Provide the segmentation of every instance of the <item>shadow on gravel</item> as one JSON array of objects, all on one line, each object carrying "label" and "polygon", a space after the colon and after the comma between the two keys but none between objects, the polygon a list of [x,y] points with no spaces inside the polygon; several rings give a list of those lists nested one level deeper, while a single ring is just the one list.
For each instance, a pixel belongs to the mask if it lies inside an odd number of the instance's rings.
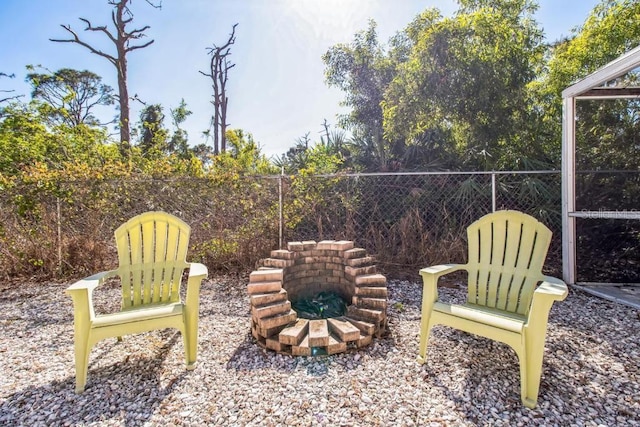
[{"label": "shadow on gravel", "polygon": [[636,310],[595,298],[578,291],[571,290],[568,299],[554,305],[550,314],[538,403],[533,411],[520,404],[520,380],[519,363],[515,352],[506,345],[442,326],[434,328],[430,337],[426,363],[421,370],[426,382],[438,388],[470,420],[480,424],[491,424],[497,420],[509,422],[505,417],[524,416],[536,425],[548,418],[568,417],[566,422],[581,424],[598,418],[605,425],[629,423],[637,419],[637,385],[639,369],[634,355],[640,353],[640,345],[633,335],[640,327],[640,322],[633,320]]},{"label": "shadow on gravel", "polygon": [[396,342],[390,327],[382,337],[374,339],[372,343],[365,347],[349,349],[345,352],[332,355],[321,354],[314,356],[294,356],[281,353],[261,347],[249,332],[246,333],[243,340],[236,348],[226,364],[226,368],[238,371],[260,371],[266,369],[271,369],[286,373],[290,373],[298,369],[305,369],[309,376],[320,377],[327,375],[332,364],[340,364],[346,371],[355,370],[366,362],[367,358],[386,359],[390,352],[396,351]]},{"label": "shadow on gravel", "polygon": [[102,357],[108,357],[108,350],[98,354],[92,354],[87,385],[83,394],[75,394],[75,377],[70,377],[62,381],[56,381],[40,387],[28,387],[5,397],[0,405],[0,424],[4,426],[45,425],[53,425],[61,422],[84,425],[103,421],[114,420],[117,424],[126,426],[141,425],[150,419],[156,411],[162,411],[163,401],[184,379],[188,374],[186,370],[170,379],[162,378],[162,372],[167,370],[163,364],[170,350],[182,336],[176,331],[151,357],[126,357],[123,361],[97,369],[91,367]]}]

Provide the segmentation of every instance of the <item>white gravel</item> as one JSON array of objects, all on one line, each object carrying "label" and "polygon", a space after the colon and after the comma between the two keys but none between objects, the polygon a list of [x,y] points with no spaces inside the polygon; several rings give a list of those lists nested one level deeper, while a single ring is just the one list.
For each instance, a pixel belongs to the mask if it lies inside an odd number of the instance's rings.
[{"label": "white gravel", "polygon": [[[251,337],[246,277],[221,276],[207,280],[202,287],[198,365],[195,371],[184,371],[182,339],[173,329],[126,337],[122,343],[112,339],[98,343],[91,353],[87,390],[79,396],[74,393],[72,302],[63,292],[67,284],[4,284],[0,301],[0,320],[4,336],[0,343],[0,425],[127,425],[164,425],[278,426],[301,425],[356,426],[545,425],[574,426],[640,426],[640,311],[605,301],[572,289],[566,301],[554,305],[551,314],[538,407],[531,411],[520,404],[518,363],[514,352],[504,345],[444,327],[437,327],[432,334],[427,365],[416,364],[422,285],[403,281],[389,281],[389,335],[356,352],[313,358],[284,356],[259,348]],[[118,290],[110,285],[98,295],[100,310],[112,309],[118,303]],[[442,297],[463,299],[463,289],[441,289]]]}]

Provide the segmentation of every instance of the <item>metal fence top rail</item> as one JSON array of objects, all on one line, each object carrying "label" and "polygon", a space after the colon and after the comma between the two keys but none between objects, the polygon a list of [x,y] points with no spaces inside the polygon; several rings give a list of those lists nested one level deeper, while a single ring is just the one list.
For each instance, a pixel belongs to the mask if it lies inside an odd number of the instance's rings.
[{"label": "metal fence top rail", "polygon": [[535,170],[531,171],[439,171],[395,172],[383,172],[361,173],[346,173],[324,174],[318,174],[312,176],[325,178],[336,177],[352,177],[385,176],[417,176],[440,175],[507,175],[530,174],[557,174],[562,172],[559,170]]},{"label": "metal fence top rail", "polygon": [[606,174],[610,173],[625,174],[635,174],[640,173],[640,170],[631,170],[627,169],[629,170],[577,170],[576,173],[579,174]]}]

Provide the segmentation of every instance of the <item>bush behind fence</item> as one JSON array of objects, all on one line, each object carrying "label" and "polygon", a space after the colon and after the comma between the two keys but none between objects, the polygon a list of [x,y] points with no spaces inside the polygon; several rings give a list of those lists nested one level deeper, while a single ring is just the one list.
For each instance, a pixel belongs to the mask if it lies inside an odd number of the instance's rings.
[{"label": "bush behind fence", "polygon": [[381,269],[390,276],[407,274],[417,277],[417,269],[432,264],[447,262],[464,262],[466,257],[466,227],[477,218],[496,209],[517,209],[531,214],[546,223],[555,233],[547,264],[552,272],[559,273],[561,262],[560,174],[556,172],[498,172],[482,173],[351,174],[347,175],[243,177],[234,176],[212,179],[128,180],[67,182],[43,186],[32,185],[6,189],[0,197],[0,274],[6,277],[30,277],[40,280],[69,280],[117,266],[113,234],[115,228],[134,215],[151,210],[161,210],[177,215],[193,227],[189,259],[205,263],[211,270],[244,271],[254,268],[256,262],[289,241],[336,239],[352,240],[375,256]]}]

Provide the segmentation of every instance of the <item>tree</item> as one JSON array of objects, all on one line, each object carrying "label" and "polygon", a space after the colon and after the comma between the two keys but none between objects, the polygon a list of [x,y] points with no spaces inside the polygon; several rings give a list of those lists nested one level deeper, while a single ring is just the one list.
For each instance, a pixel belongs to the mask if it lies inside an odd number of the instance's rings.
[{"label": "tree", "polygon": [[[93,108],[100,105],[112,105],[114,102],[112,93],[113,89],[109,86],[101,83],[101,77],[87,70],[81,71],[65,68],[52,73],[29,73],[26,78],[33,88],[32,97],[43,101],[51,107],[51,117],[54,123],[65,123],[71,126],[82,124],[93,126],[101,124],[92,112]],[[34,70],[33,66],[28,66],[28,70]]]},{"label": "tree", "polygon": [[192,147],[190,151],[196,158],[200,160],[204,168],[211,166],[212,160],[214,156],[212,148],[206,144],[202,143],[196,145]]},{"label": "tree", "polygon": [[168,132],[164,127],[164,115],[162,106],[159,104],[153,104],[144,107],[140,114],[140,139],[138,144],[144,157],[153,158],[161,157],[168,152],[168,143],[167,145]]},{"label": "tree", "polygon": [[287,173],[294,173],[304,168],[307,162],[310,146],[309,131],[304,136],[297,138],[294,146],[289,148],[286,153],[284,153],[280,156],[276,156],[273,162],[276,167],[283,169]]},{"label": "tree", "polygon": [[273,160],[274,165],[288,173],[294,174],[304,170],[305,171],[313,170],[317,173],[333,173],[338,170],[338,166],[346,168],[351,166],[347,161],[350,157],[350,141],[347,137],[345,131],[341,129],[330,129],[330,125],[326,119],[323,120],[320,140],[314,142],[309,138],[310,132],[296,139],[296,144],[280,156],[276,156]]},{"label": "tree", "polygon": [[240,129],[232,129],[227,131],[226,137],[229,144],[229,150],[218,154],[214,159],[211,171],[214,175],[218,172],[222,175],[227,174],[272,174],[277,172],[266,156],[262,153],[259,144],[254,140],[252,135]]},{"label": "tree", "polygon": [[[165,115],[161,104],[146,105],[141,112],[138,130],[140,136],[138,145],[144,157],[157,157],[163,155],[175,155],[181,159],[188,159],[193,156],[200,157],[188,146],[188,133],[180,126],[192,112],[188,108],[183,98],[178,107],[170,110],[171,120],[175,129],[172,131],[164,126]],[[198,147],[198,153],[203,154],[207,152]],[[201,158],[205,164],[204,158]]]},{"label": "tree", "polygon": [[384,98],[384,92],[392,80],[395,74],[395,64],[385,53],[383,48],[378,42],[375,22],[371,20],[367,29],[357,33],[351,44],[339,44],[332,47],[324,54],[322,58],[325,65],[325,79],[328,85],[341,89],[345,94],[345,100],[340,104],[352,108],[349,113],[340,117],[340,125],[348,130],[351,130],[355,141],[360,143],[360,148],[371,154],[370,158],[373,163],[366,166],[370,169],[388,170],[391,162],[391,142],[385,139],[383,132],[383,117],[381,104]]},{"label": "tree", "polygon": [[120,159],[115,150],[115,157],[112,152],[113,145],[108,144],[106,132],[100,128],[91,128],[83,124],[73,127],[63,124],[52,126],[47,126],[47,118],[42,115],[42,111],[34,104],[16,103],[5,108],[3,112],[3,119],[0,123],[0,175],[9,176],[18,176],[30,168],[37,170],[39,164],[50,170],[64,171],[71,164],[83,165],[84,169],[94,167],[98,170],[107,158],[111,161],[116,161]]},{"label": "tree", "polygon": [[46,156],[49,134],[37,111],[25,104],[11,105],[3,109],[3,119],[0,123],[0,174],[10,176],[18,174],[22,168],[29,164],[44,160]]},{"label": "tree", "polygon": [[321,134],[320,143],[327,146],[332,151],[337,154],[344,155],[348,155],[348,150],[345,148],[349,141],[346,133],[343,129],[335,128],[332,130],[330,130],[331,125],[328,122],[326,118],[323,121]]},{"label": "tree", "polygon": [[385,94],[384,113],[386,135],[401,136],[407,145],[415,145],[416,141],[432,140],[437,147],[436,153],[444,151],[460,159],[463,166],[474,169],[513,168],[525,157],[540,157],[539,144],[522,135],[532,136],[525,130],[536,129],[528,87],[535,79],[543,57],[542,32],[532,17],[538,5],[532,0],[459,0],[461,8],[453,18],[439,19],[433,11],[427,11],[413,22],[407,30],[410,49],[408,60],[401,65],[397,76]]},{"label": "tree", "polygon": [[[106,58],[117,69],[118,96],[120,115],[119,125],[120,131],[120,150],[124,158],[128,156],[131,145],[129,100],[127,80],[127,54],[135,50],[145,48],[152,44],[154,40],[136,45],[132,43],[146,36],[144,32],[151,27],[147,25],[138,29],[127,30],[127,26],[133,21],[133,15],[128,6],[131,0],[109,0],[108,4],[114,6],[112,13],[112,21],[116,30],[110,30],[106,25],[94,26],[88,19],[78,18],[87,25],[84,31],[89,31],[103,33],[115,47],[117,53],[111,54],[103,51],[82,40],[70,25],[61,25],[63,29],[72,35],[72,39],[49,39],[54,42],[73,43],[78,44],[86,48],[92,53]],[[162,7],[148,0],[147,3],[156,8]]]},{"label": "tree", "polygon": [[188,133],[180,127],[192,113],[192,111],[188,110],[187,106],[183,98],[178,107],[170,110],[172,122],[173,122],[175,129],[168,144],[169,144],[169,150],[176,153],[181,157],[185,158],[191,155],[192,153],[188,145]]},{"label": "tree", "polygon": [[210,69],[208,73],[200,71],[200,73],[211,78],[214,93],[212,103],[214,107],[214,113],[211,119],[211,126],[209,130],[206,134],[210,136],[211,130],[213,126],[214,152],[215,156],[220,152],[225,152],[226,148],[227,126],[227,114],[228,98],[226,92],[226,86],[228,79],[228,71],[236,65],[229,62],[228,57],[230,54],[230,46],[235,43],[235,30],[238,24],[237,23],[232,26],[232,31],[226,43],[219,47],[215,45],[208,50],[211,56]]}]

